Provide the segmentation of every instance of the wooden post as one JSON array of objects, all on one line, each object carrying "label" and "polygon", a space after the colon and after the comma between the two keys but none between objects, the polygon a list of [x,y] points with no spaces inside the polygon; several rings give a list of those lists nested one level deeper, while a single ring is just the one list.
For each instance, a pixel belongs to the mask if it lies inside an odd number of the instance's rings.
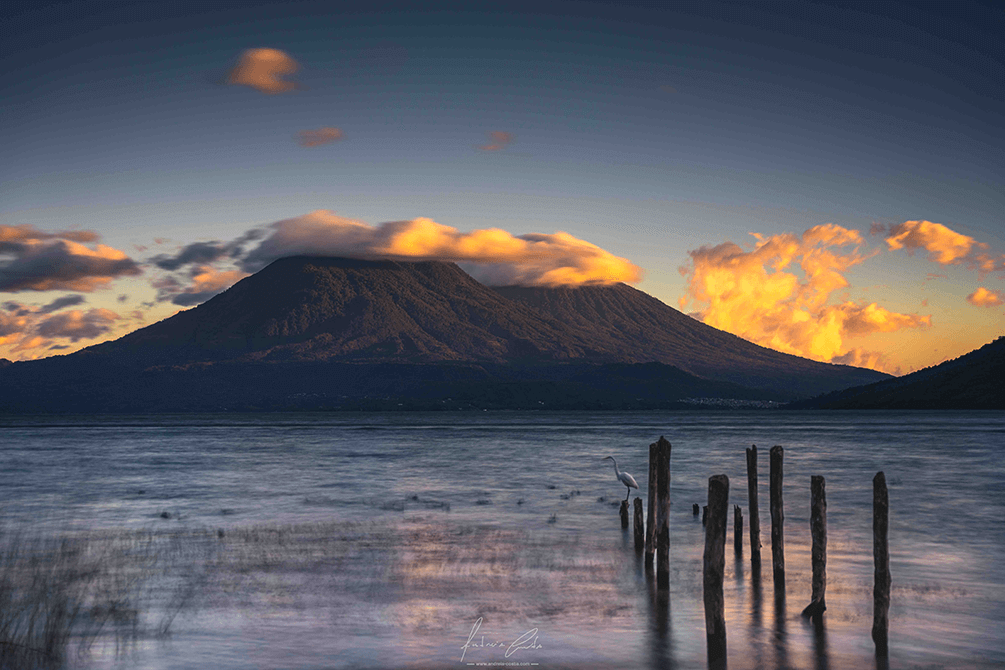
[{"label": "wooden post", "polygon": [[621,525],[622,529],[627,529],[629,526],[629,504],[627,499],[622,501],[621,500],[620,511]]},{"label": "wooden post", "polygon": [[702,522],[703,526],[707,526],[707,521],[708,507],[709,506],[706,505],[702,506]]},{"label": "wooden post", "polygon": [[662,435],[657,442],[657,492],[656,515],[657,577],[657,589],[669,589],[669,567],[670,563],[669,550],[669,533],[671,466],[671,456],[672,446]]},{"label": "wooden post", "polygon": [[636,497],[633,502],[634,508],[634,543],[636,552],[640,553],[644,550],[645,538],[642,501],[640,497]]},{"label": "wooden post", "polygon": [[759,564],[761,559],[760,554],[761,543],[760,538],[758,492],[757,451],[755,444],[746,450],[748,488],[748,505],[751,559],[752,564]]},{"label": "wooden post", "polygon": [[742,555],[743,533],[743,519],[741,507],[734,505],[734,550],[737,555]]},{"label": "wooden post", "polygon": [[872,636],[876,646],[877,654],[884,656],[888,655],[888,619],[890,600],[891,578],[889,566],[888,531],[888,514],[889,508],[888,491],[883,471],[876,473],[873,482],[873,521],[875,577],[874,596],[874,617]]},{"label": "wooden post", "polygon": [[707,641],[710,658],[717,654],[725,655],[726,637],[723,587],[725,559],[724,555],[725,535],[724,531],[727,521],[729,482],[727,475],[716,475],[709,478],[708,493],[708,525],[705,535],[705,546],[703,558],[703,593]]},{"label": "wooden post", "polygon": [[699,514],[699,506],[696,502],[693,505],[692,511],[693,509],[693,515],[696,516]]},{"label": "wooden post", "polygon": [[783,473],[783,447],[775,446],[770,449],[770,511],[772,524],[771,531],[772,547],[773,577],[775,582],[783,582],[785,577],[783,524],[784,518],[782,493]]},{"label": "wooden post", "polygon": [[823,476],[811,476],[811,515],[810,519],[812,542],[811,554],[812,572],[812,591],[811,602],[802,612],[803,616],[819,617],[825,611],[827,526],[826,500],[825,493],[825,480]]},{"label": "wooden post", "polygon": [[657,442],[649,445],[649,464],[647,498],[647,508],[648,513],[646,530],[645,551],[645,560],[647,568],[651,566],[656,549],[656,519],[655,515],[656,503],[657,475]]}]

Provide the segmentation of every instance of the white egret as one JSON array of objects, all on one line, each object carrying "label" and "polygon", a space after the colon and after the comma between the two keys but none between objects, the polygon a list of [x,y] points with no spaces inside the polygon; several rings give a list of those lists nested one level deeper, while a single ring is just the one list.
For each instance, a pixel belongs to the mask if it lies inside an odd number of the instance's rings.
[{"label": "white egret", "polygon": [[612,456],[608,456],[601,460],[611,459],[613,462],[617,479],[627,487],[626,501],[628,500],[632,488],[638,489],[639,487],[636,481],[632,475],[626,472],[620,472],[617,466],[616,459]]}]

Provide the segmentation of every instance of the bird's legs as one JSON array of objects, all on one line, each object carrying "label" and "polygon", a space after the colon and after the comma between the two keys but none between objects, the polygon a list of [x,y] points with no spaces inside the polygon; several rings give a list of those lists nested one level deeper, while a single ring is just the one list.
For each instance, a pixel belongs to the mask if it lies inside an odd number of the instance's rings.
[{"label": "bird's legs", "polygon": [[631,488],[626,486],[627,491],[625,501],[628,501],[631,492]]}]

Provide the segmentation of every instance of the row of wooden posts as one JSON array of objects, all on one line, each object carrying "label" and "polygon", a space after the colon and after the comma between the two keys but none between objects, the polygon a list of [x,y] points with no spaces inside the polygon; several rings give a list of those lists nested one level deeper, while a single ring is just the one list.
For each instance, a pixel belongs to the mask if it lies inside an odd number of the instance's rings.
[{"label": "row of wooden posts", "polygon": [[[671,462],[672,445],[662,436],[649,449],[648,520],[644,525],[641,497],[634,500],[634,536],[636,551],[645,551],[645,566],[651,570],[655,554],[657,589],[669,589],[669,529]],[[707,637],[710,649],[725,649],[726,636],[723,589],[729,484],[728,476],[722,474],[709,477],[708,502],[704,509],[703,523],[706,527],[703,563],[703,589]],[[886,655],[888,651],[888,619],[891,583],[888,542],[888,494],[884,472],[878,472],[873,479],[874,612],[872,635],[878,654]],[[820,617],[825,609],[827,525],[825,478],[814,474],[811,478],[811,550],[812,578],[811,603],[802,611],[805,616]],[[774,582],[784,589],[785,571],[784,548],[784,515],[782,495],[784,449],[775,445],[769,452],[769,484],[771,528],[772,565]],[[759,569],[761,560],[758,491],[757,448],[753,446],[746,450],[751,561],[754,568]],[[734,546],[737,553],[742,551],[742,513],[739,506],[734,506]],[[625,499],[620,507],[622,527],[627,529],[629,522],[628,503]],[[698,505],[694,504],[694,513],[698,514]]]}]

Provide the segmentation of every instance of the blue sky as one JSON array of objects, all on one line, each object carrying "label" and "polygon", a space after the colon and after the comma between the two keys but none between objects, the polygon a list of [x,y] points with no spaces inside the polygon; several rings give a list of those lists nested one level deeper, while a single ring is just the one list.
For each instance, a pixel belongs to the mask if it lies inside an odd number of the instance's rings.
[{"label": "blue sky", "polygon": [[[294,3],[175,4],[82,2],[16,6],[2,16],[17,36],[0,48],[5,77],[0,87],[6,158],[0,171],[0,226],[32,226],[42,231],[89,230],[146,269],[85,293],[88,307],[112,310],[119,316],[100,337],[50,341],[74,349],[171,314],[179,306],[156,300],[158,271],[145,261],[196,241],[235,239],[250,228],[324,209],[369,224],[426,217],[461,231],[498,227],[515,234],[566,232],[638,265],[645,275],[638,287],[674,306],[687,297],[691,311],[704,310],[678,268],[690,262],[689,251],[730,241],[746,247],[759,235],[797,234],[825,222],[860,231],[870,258],[842,272],[850,285],[831,300],[875,301],[888,311],[932,316],[930,325],[854,335],[904,371],[960,354],[1002,334],[1001,306],[976,307],[965,298],[979,287],[1005,294],[1000,272],[978,273],[959,260],[945,265],[926,259],[927,248],[894,251],[870,226],[931,221],[1004,253],[1002,12],[987,5],[963,3],[914,7],[897,3],[683,4],[672,10],[587,3],[508,4],[477,12],[468,5],[429,5]],[[225,82],[245,49],[279,49],[299,64],[294,92],[273,95]],[[299,131],[338,127],[341,140],[304,149],[296,140]],[[37,308],[66,292],[16,291],[0,298]],[[33,327],[0,343],[0,356],[34,357],[50,351],[41,345],[11,353]],[[494,130],[511,134],[513,140],[497,151],[482,151]],[[127,323],[124,313],[138,310],[144,315]]]}]

